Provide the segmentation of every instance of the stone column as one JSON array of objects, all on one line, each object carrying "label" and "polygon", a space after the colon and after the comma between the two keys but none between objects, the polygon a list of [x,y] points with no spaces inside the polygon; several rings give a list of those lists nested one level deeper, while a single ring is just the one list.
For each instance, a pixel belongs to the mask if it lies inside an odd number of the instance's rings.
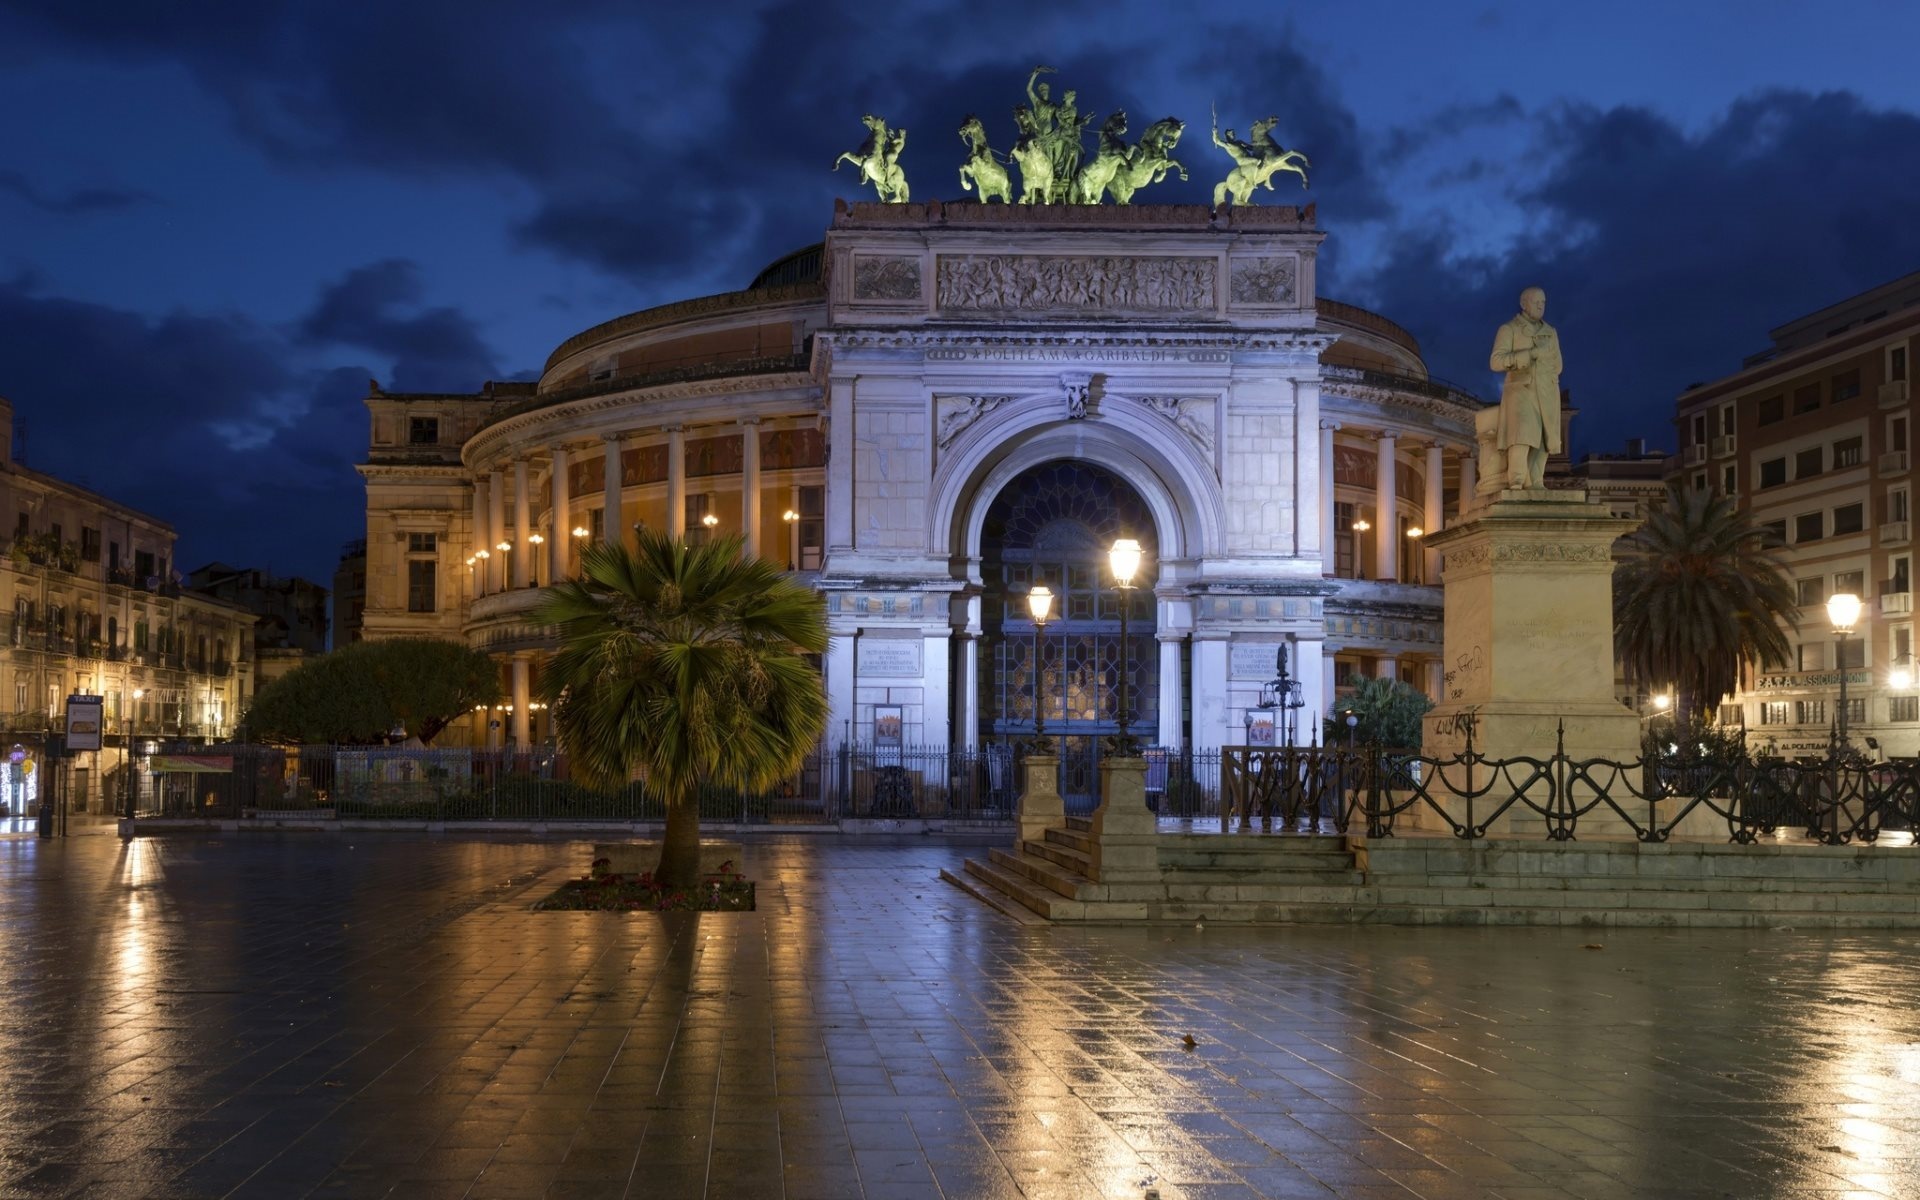
[{"label": "stone column", "polygon": [[958,742],[966,751],[975,752],[979,749],[978,727],[979,721],[979,694],[978,690],[979,650],[980,639],[978,632],[968,631],[962,635],[960,646],[960,688],[959,705],[961,720]]},{"label": "stone column", "polygon": [[825,740],[828,745],[836,747],[852,739],[851,724],[855,707],[856,646],[857,632],[852,630],[833,630],[823,664],[829,712]]},{"label": "stone column", "polygon": [[950,704],[951,692],[949,643],[951,634],[947,628],[924,634],[922,648],[923,680],[921,724],[921,744],[929,746],[948,746],[952,745]]},{"label": "stone column", "polygon": [[[1322,669],[1323,675],[1322,698],[1322,711],[1329,714],[1334,711],[1337,700],[1337,689],[1339,685],[1337,657],[1338,647],[1331,643],[1322,642]],[[1313,744],[1309,738],[1307,744]]]},{"label": "stone column", "polygon": [[742,454],[742,522],[744,529],[746,556],[759,557],[761,553],[761,460],[758,417],[741,420]]},{"label": "stone column", "polygon": [[1157,745],[1174,750],[1183,744],[1182,716],[1184,689],[1181,674],[1183,635],[1163,635],[1159,636],[1158,722]]},{"label": "stone column", "polygon": [[1375,677],[1381,679],[1397,680],[1399,676],[1399,665],[1397,657],[1390,653],[1376,660]]},{"label": "stone column", "polygon": [[[471,575],[474,599],[487,593],[488,569],[492,553],[489,531],[488,482],[484,476],[475,480],[473,484],[471,554],[473,561]],[[484,551],[485,557],[479,557]]]},{"label": "stone column", "polygon": [[1461,455],[1457,500],[1458,519],[1463,520],[1477,498],[1477,454],[1472,448]]},{"label": "stone column", "polygon": [[685,456],[684,426],[674,425],[666,428],[668,437],[667,450],[668,463],[667,518],[669,535],[678,540],[686,537]]},{"label": "stone column", "polygon": [[626,526],[622,516],[623,472],[620,434],[604,435],[603,520],[602,537],[608,544],[618,546],[624,544]]},{"label": "stone column", "polygon": [[827,435],[825,542],[824,553],[829,560],[836,551],[852,550],[854,540],[854,442],[853,381],[835,380],[830,383]]},{"label": "stone column", "polygon": [[531,739],[531,726],[530,661],[525,657],[517,654],[511,661],[511,730],[516,752],[523,753],[528,749]]},{"label": "stone column", "polygon": [[[1444,448],[1436,441],[1429,444],[1426,453],[1426,466],[1424,520],[1424,534],[1428,540],[1444,527],[1444,492],[1443,488]],[[1423,580],[1430,585],[1439,583],[1439,552],[1423,542],[1424,565]]]},{"label": "stone column", "polygon": [[494,544],[490,548],[490,557],[488,561],[488,591],[497,592],[505,589],[508,565],[507,553],[499,549],[499,543],[505,540],[506,519],[505,514],[506,476],[502,470],[496,469],[491,472],[489,494],[490,527],[489,536]]},{"label": "stone column", "polygon": [[550,583],[557,583],[569,576],[568,564],[570,548],[574,540],[571,535],[572,523],[570,516],[570,486],[568,452],[564,445],[551,448],[551,506],[552,516],[550,534]]},{"label": "stone column", "polygon": [[514,461],[514,513],[515,527],[512,556],[513,564],[513,584],[519,588],[535,584],[533,548],[529,535],[533,532],[531,516],[531,491],[529,483],[529,462],[524,456]]},{"label": "stone column", "polygon": [[1383,432],[1378,435],[1378,457],[1375,504],[1376,565],[1375,578],[1385,581],[1398,580],[1398,544],[1395,461],[1395,434]]},{"label": "stone column", "polygon": [[1334,434],[1340,427],[1337,422],[1321,422],[1320,464],[1321,528],[1323,575],[1332,578],[1337,572],[1336,496],[1334,458]]}]

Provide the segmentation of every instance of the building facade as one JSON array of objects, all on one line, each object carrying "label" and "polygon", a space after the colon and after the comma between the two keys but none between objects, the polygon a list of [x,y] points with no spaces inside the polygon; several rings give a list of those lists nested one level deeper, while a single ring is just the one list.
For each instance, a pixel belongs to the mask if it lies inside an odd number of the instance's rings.
[{"label": "building facade", "polygon": [[[1920,694],[1914,691],[1911,506],[1914,479],[1909,445],[1912,356],[1920,324],[1920,272],[1784,324],[1771,332],[1771,344],[1728,377],[1688,389],[1676,403],[1680,451],[1674,467],[1675,482],[1738,497],[1742,508],[1771,530],[1790,566],[1800,605],[1791,662],[1752,673],[1719,713],[1722,723],[1745,726],[1750,747],[1791,757],[1824,754],[1840,717],[1842,674],[1846,683],[1846,729],[1858,745],[1870,737],[1882,755],[1920,756]],[[1835,637],[1824,604],[1834,593],[1853,593],[1865,603],[1857,629],[1845,638]]]},{"label": "building facade", "polygon": [[[48,734],[64,732],[65,697],[74,693],[102,696],[107,750],[77,758],[72,791],[76,804],[107,808],[123,782],[129,744],[136,740],[218,740],[229,737],[252,692],[252,615],[238,606],[182,588],[173,567],[174,530],[158,519],[11,461],[12,406],[0,400],[0,511],[13,526],[7,553],[0,557],[0,592],[8,605],[0,681],[8,743],[36,755]],[[8,772],[2,802],[18,814],[20,774]]]},{"label": "building facade", "polygon": [[[364,635],[461,638],[500,657],[512,700],[503,719],[477,715],[467,736],[541,742],[550,734],[532,701],[549,635],[529,621],[538,587],[575,570],[581,545],[645,526],[696,539],[734,532],[826,593],[833,641],[824,662],[834,742],[870,742],[877,722],[914,744],[973,746],[1030,731],[1039,705],[1050,731],[1089,742],[1115,726],[1123,685],[1137,735],[1163,745],[1208,748],[1248,737],[1281,649],[1306,698],[1297,736],[1307,742],[1348,675],[1394,676],[1437,689],[1441,630],[1437,565],[1421,541],[1473,494],[1476,397],[1429,377],[1415,339],[1384,317],[1316,295],[1314,266],[1321,239],[1312,208],[1086,207],[943,205],[839,205],[825,242],[775,262],[746,289],[634,313],[584,331],[555,349],[540,380],[461,395],[371,393]],[[1111,588],[1104,550],[1119,535],[1142,541],[1148,564],[1131,594]],[[1036,652],[1023,594],[1037,581],[1061,598]]]}]

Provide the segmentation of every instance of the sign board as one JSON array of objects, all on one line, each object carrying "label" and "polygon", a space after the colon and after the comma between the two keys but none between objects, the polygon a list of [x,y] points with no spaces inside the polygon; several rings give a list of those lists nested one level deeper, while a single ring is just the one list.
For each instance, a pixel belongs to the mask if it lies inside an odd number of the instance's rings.
[{"label": "sign board", "polygon": [[1276,743],[1275,713],[1271,710],[1251,709],[1246,713],[1246,729],[1247,745],[1255,747],[1273,747]]},{"label": "sign board", "polygon": [[884,677],[917,678],[922,674],[921,658],[922,642],[919,638],[879,638],[862,636],[857,643],[857,672],[862,677]]},{"label": "sign board", "polygon": [[66,702],[66,742],[68,751],[97,751],[102,749],[103,709],[103,697],[96,695],[76,695],[68,695]]}]

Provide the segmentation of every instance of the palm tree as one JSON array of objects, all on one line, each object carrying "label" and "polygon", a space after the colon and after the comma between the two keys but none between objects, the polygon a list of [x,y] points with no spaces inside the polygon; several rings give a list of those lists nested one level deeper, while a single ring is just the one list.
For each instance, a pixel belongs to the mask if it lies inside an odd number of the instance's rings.
[{"label": "palm tree", "polygon": [[1669,489],[1663,506],[1655,510],[1640,529],[1623,540],[1614,576],[1614,623],[1616,654],[1630,683],[1651,688],[1675,687],[1677,716],[1682,726],[1735,690],[1742,664],[1785,665],[1790,647],[1786,629],[1797,629],[1797,600],[1784,563],[1764,531],[1729,499],[1706,490]]},{"label": "palm tree", "polygon": [[668,817],[656,881],[682,889],[698,883],[699,855],[698,793],[707,785],[762,791],[797,771],[825,728],[825,702],[819,671],[804,655],[825,651],[827,638],[823,598],[764,560],[743,557],[740,538],[724,538],[699,546],[641,530],[636,550],[603,543],[584,552],[581,576],[548,589],[535,619],[558,627],[560,649],[543,677],[542,691],[577,776],[590,787],[619,787],[641,772],[649,790],[663,799]]}]

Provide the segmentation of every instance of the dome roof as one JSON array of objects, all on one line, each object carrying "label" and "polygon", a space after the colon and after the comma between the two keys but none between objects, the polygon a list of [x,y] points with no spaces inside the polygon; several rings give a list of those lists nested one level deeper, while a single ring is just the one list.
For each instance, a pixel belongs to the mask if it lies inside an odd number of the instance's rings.
[{"label": "dome roof", "polygon": [[820,242],[798,249],[774,261],[759,272],[749,286],[749,290],[780,285],[820,282],[822,278],[824,243]]}]

